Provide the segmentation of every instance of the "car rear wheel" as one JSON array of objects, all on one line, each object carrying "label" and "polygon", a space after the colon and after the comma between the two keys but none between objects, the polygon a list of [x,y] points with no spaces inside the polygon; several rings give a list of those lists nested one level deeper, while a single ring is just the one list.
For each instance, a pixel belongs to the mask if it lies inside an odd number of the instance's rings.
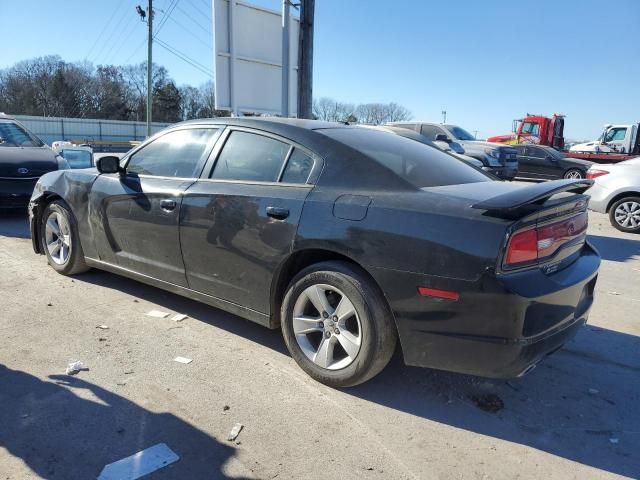
[{"label": "car rear wheel", "polygon": [[78,234],[77,224],[73,215],[64,202],[56,200],[45,207],[42,217],[42,223],[40,228],[42,249],[47,257],[49,265],[60,274],[67,275],[74,275],[88,270],[84,257]]},{"label": "car rear wheel", "polygon": [[564,177],[566,179],[581,179],[585,178],[585,175],[581,170],[577,169],[570,169],[565,172]]},{"label": "car rear wheel", "polygon": [[631,233],[640,233],[640,196],[623,198],[615,202],[611,207],[609,211],[610,222],[615,228],[621,231]]},{"label": "car rear wheel", "polygon": [[291,282],[284,298],[281,314],[283,335],[287,346],[293,358],[304,371],[317,381],[333,387],[347,387],[362,383],[376,375],[386,366],[393,354],[396,343],[396,330],[390,310],[378,288],[362,270],[346,262],[323,262],[307,268],[298,274]]}]

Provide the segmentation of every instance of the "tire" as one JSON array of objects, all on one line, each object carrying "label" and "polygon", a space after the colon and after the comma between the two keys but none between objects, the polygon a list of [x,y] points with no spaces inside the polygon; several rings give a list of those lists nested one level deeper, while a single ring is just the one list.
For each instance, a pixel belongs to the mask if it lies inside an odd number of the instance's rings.
[{"label": "tire", "polygon": [[609,210],[609,216],[611,224],[617,229],[623,232],[630,233],[640,233],[640,196],[630,196],[621,199],[612,204]]},{"label": "tire", "polygon": [[[390,310],[380,290],[363,270],[347,262],[331,261],[316,264],[308,267],[296,275],[289,285],[282,304],[281,321],[284,339],[291,356],[306,373],[319,382],[337,388],[353,386],[365,382],[383,370],[394,353],[397,337],[394,321]],[[325,318],[315,305],[325,305]]]},{"label": "tire", "polygon": [[46,206],[41,217],[40,232],[40,238],[42,249],[47,257],[49,265],[60,274],[69,276],[81,273],[89,269],[85,262],[84,254],[80,243],[76,219],[65,203],[57,199]]},{"label": "tire", "polygon": [[563,176],[564,179],[582,179],[586,178],[586,177],[585,173],[581,170],[576,168],[573,168],[566,171]]}]

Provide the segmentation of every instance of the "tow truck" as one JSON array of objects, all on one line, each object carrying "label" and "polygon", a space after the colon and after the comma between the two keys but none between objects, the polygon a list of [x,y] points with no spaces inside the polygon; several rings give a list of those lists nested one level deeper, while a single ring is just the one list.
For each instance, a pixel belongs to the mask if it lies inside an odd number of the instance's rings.
[{"label": "tow truck", "polygon": [[501,135],[488,138],[488,142],[507,144],[536,144],[550,146],[564,153],[567,157],[581,159],[599,163],[615,163],[633,158],[640,155],[640,124],[615,125],[605,124],[603,134],[597,140],[571,146],[568,150],[565,150],[564,127],[565,116],[561,114],[554,114],[550,117],[539,115],[527,114],[524,118],[515,120],[513,124],[513,133],[508,135]]}]

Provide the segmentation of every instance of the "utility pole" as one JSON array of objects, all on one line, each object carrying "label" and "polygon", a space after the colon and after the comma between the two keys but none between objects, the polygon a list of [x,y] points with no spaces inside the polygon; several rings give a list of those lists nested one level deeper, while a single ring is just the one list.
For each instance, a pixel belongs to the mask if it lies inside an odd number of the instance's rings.
[{"label": "utility pole", "polygon": [[313,36],[314,22],[315,0],[300,0],[300,26],[298,56],[298,74],[297,76],[298,88],[297,108],[298,118],[303,118],[312,119],[313,63]]},{"label": "utility pole", "polygon": [[147,107],[146,111],[147,115],[146,121],[147,125],[147,137],[151,137],[152,107],[152,55],[153,33],[153,0],[148,0],[148,48],[147,71]]},{"label": "utility pole", "polygon": [[289,0],[283,0],[282,9],[282,92],[282,101],[281,105],[282,111],[281,113],[283,117],[289,117],[289,94],[290,90],[289,86],[290,68],[290,47],[289,43],[290,37],[290,5]]},{"label": "utility pole", "polygon": [[447,113],[446,110],[444,110],[441,112],[443,116],[443,122],[441,123],[446,124],[446,117]]},{"label": "utility pole", "polygon": [[148,31],[148,47],[147,70],[147,91],[146,114],[147,137],[151,137],[152,107],[152,60],[153,26],[153,0],[148,0],[148,7],[146,12],[140,5],[136,6],[136,10],[143,22],[147,19]]}]

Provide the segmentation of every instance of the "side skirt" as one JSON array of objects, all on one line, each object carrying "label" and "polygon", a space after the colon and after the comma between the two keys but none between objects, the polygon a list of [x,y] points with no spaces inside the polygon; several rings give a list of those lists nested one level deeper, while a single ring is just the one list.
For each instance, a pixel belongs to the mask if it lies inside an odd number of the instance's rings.
[{"label": "side skirt", "polygon": [[246,307],[184,287],[167,282],[142,274],[105,262],[99,260],[86,257],[85,260],[88,266],[124,276],[143,283],[166,290],[171,292],[212,306],[273,329],[270,316]]}]

